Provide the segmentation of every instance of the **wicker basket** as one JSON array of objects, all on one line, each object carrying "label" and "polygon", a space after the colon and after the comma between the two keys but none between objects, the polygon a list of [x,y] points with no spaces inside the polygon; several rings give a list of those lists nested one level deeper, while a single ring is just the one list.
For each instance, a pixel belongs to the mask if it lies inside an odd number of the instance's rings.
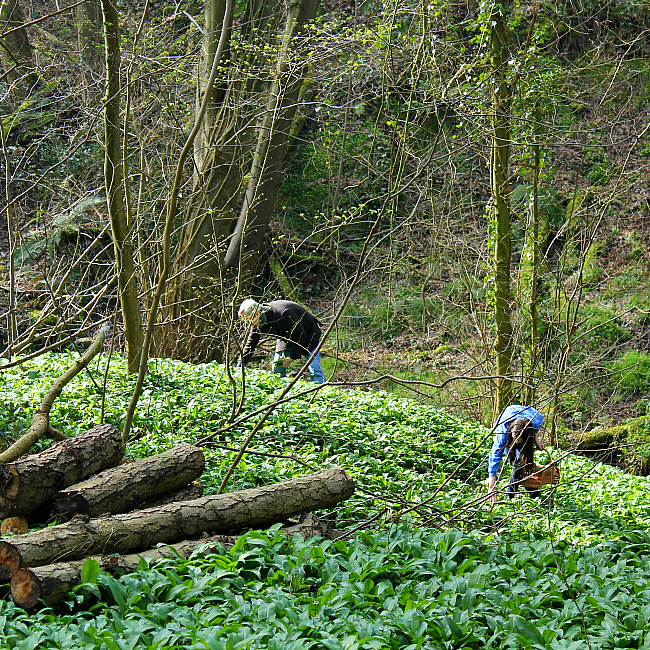
[{"label": "wicker basket", "polygon": [[522,480],[518,484],[524,487],[536,489],[545,485],[555,485],[559,483],[560,477],[560,469],[556,462],[553,461],[548,450],[549,461],[548,465],[542,468],[534,464],[532,471]]}]

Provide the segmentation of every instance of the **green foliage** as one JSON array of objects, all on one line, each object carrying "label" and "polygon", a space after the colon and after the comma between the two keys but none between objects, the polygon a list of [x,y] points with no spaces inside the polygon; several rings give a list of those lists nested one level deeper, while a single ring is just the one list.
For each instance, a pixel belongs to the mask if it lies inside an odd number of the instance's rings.
[{"label": "green foliage", "polygon": [[615,311],[609,307],[596,305],[590,305],[581,310],[581,315],[584,319],[582,329],[591,340],[591,345],[601,345],[604,341],[611,344],[622,343],[628,341],[632,338],[632,332],[620,325],[620,320],[617,316]]},{"label": "green foliage", "polygon": [[[587,627],[592,648],[640,647],[649,642],[647,573],[650,567],[650,481],[571,455],[562,461],[563,478],[550,509],[522,495],[495,505],[465,506],[482,495],[490,432],[479,425],[463,422],[433,408],[388,394],[329,389],[280,406],[260,434],[251,450],[293,457],[247,456],[233,477],[232,489],[267,483],[308,471],[301,462],[317,468],[333,464],[344,467],[354,477],[358,492],[330,521],[337,527],[350,527],[378,513],[387,503],[373,495],[415,502],[431,497],[446,479],[448,483],[426,508],[444,530],[434,533],[423,527],[416,512],[399,522],[388,516],[381,530],[357,534],[348,541],[290,540],[273,530],[246,533],[232,549],[209,554],[198,551],[188,560],[143,561],[137,572],[118,579],[98,571],[92,561],[83,566],[85,584],[75,590],[76,614],[46,610],[30,616],[5,601],[0,604],[0,623],[6,648],[70,648],[74,650],[313,648],[441,648],[530,647],[577,648]],[[139,439],[128,448],[131,456],[150,454],[220,429],[231,413],[233,394],[224,367],[214,363],[196,366],[168,360],[152,360],[135,426]],[[6,429],[28,421],[48,386],[74,358],[70,354],[46,355],[0,375],[0,418]],[[73,380],[53,407],[52,424],[73,433],[97,420],[105,357],[88,370]],[[106,419],[119,425],[133,385],[119,357],[109,367]],[[285,383],[268,372],[247,370],[246,413],[271,401]],[[234,453],[207,446],[208,461],[203,480],[212,491]],[[234,449],[255,423],[256,417],[216,440]],[[468,454],[468,462],[449,478]]]},{"label": "green foliage", "polygon": [[630,350],[610,366],[615,375],[612,377],[612,381],[620,392],[627,396],[637,394],[646,394],[650,392],[650,355],[646,353]]}]

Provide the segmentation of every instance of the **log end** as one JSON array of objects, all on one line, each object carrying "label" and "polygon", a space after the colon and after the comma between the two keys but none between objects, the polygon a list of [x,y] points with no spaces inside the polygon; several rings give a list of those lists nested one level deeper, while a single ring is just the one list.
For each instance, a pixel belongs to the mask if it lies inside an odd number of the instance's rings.
[{"label": "log end", "polygon": [[5,583],[9,581],[14,573],[19,570],[21,561],[20,555],[15,546],[5,541],[0,541],[0,583]]},{"label": "log end", "polygon": [[13,465],[0,465],[0,517],[4,518],[16,514],[24,514],[13,512],[14,506],[14,501],[20,489],[20,477],[16,469]]},{"label": "log end", "polygon": [[37,606],[42,595],[42,589],[41,582],[37,576],[29,569],[23,568],[15,572],[11,579],[11,592],[14,603],[21,608],[28,610],[35,608]]},{"label": "log end", "polygon": [[0,534],[15,533],[23,534],[28,531],[29,526],[27,518],[23,516],[17,516],[15,517],[5,518],[0,525]]}]

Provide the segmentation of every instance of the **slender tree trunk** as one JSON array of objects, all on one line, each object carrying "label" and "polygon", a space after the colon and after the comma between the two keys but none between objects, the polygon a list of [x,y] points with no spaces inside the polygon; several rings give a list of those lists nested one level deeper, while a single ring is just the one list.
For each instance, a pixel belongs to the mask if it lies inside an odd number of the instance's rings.
[{"label": "slender tree trunk", "polygon": [[538,361],[538,315],[537,304],[538,282],[539,250],[539,183],[540,161],[540,146],[536,143],[533,147],[534,153],[534,167],[532,204],[530,212],[529,247],[531,261],[529,296],[530,342],[528,360],[529,370],[527,378],[529,385],[526,390],[526,404],[533,404],[535,399],[534,377]]},{"label": "slender tree trunk", "polygon": [[239,285],[245,292],[256,269],[258,259],[275,204],[281,181],[281,172],[291,137],[291,128],[297,109],[307,67],[304,52],[295,47],[295,42],[305,24],[316,16],[319,2],[315,0],[294,0],[289,8],[276,75],[258,134],[258,138],[242,208],[225,257],[224,266],[227,271],[239,277]]},{"label": "slender tree trunk", "polygon": [[143,332],[135,271],[133,238],[134,232],[133,224],[128,223],[124,198],[122,158],[122,145],[120,113],[121,88],[120,77],[120,61],[118,13],[113,0],[102,0],[104,27],[107,81],[104,118],[105,140],[105,181],[109,213],[116,260],[121,308],[125,332],[128,372],[135,374],[138,370],[143,341]]},{"label": "slender tree trunk", "polygon": [[[510,274],[511,270],[510,201],[509,174],[510,141],[510,115],[512,91],[507,81],[508,63],[508,43],[507,14],[509,10],[509,3],[496,4],[491,16],[490,39],[492,51],[491,64],[494,82],[492,126],[493,130],[491,160],[491,188],[495,218],[494,227],[495,310],[494,314],[496,334],[495,348],[496,364],[495,374],[504,377],[509,376],[511,372],[512,347],[511,297]],[[512,384],[510,378],[497,379],[497,385],[495,410],[498,414],[510,402],[512,394]]]}]

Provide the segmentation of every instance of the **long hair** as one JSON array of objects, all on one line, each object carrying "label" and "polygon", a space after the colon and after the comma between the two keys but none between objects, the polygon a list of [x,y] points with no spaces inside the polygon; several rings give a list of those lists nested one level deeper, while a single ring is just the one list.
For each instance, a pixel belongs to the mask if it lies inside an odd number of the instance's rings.
[{"label": "long hair", "polygon": [[535,431],[530,420],[524,417],[520,417],[511,422],[507,430],[507,435],[508,457],[511,464],[523,465],[525,468],[533,464],[535,445]]}]

